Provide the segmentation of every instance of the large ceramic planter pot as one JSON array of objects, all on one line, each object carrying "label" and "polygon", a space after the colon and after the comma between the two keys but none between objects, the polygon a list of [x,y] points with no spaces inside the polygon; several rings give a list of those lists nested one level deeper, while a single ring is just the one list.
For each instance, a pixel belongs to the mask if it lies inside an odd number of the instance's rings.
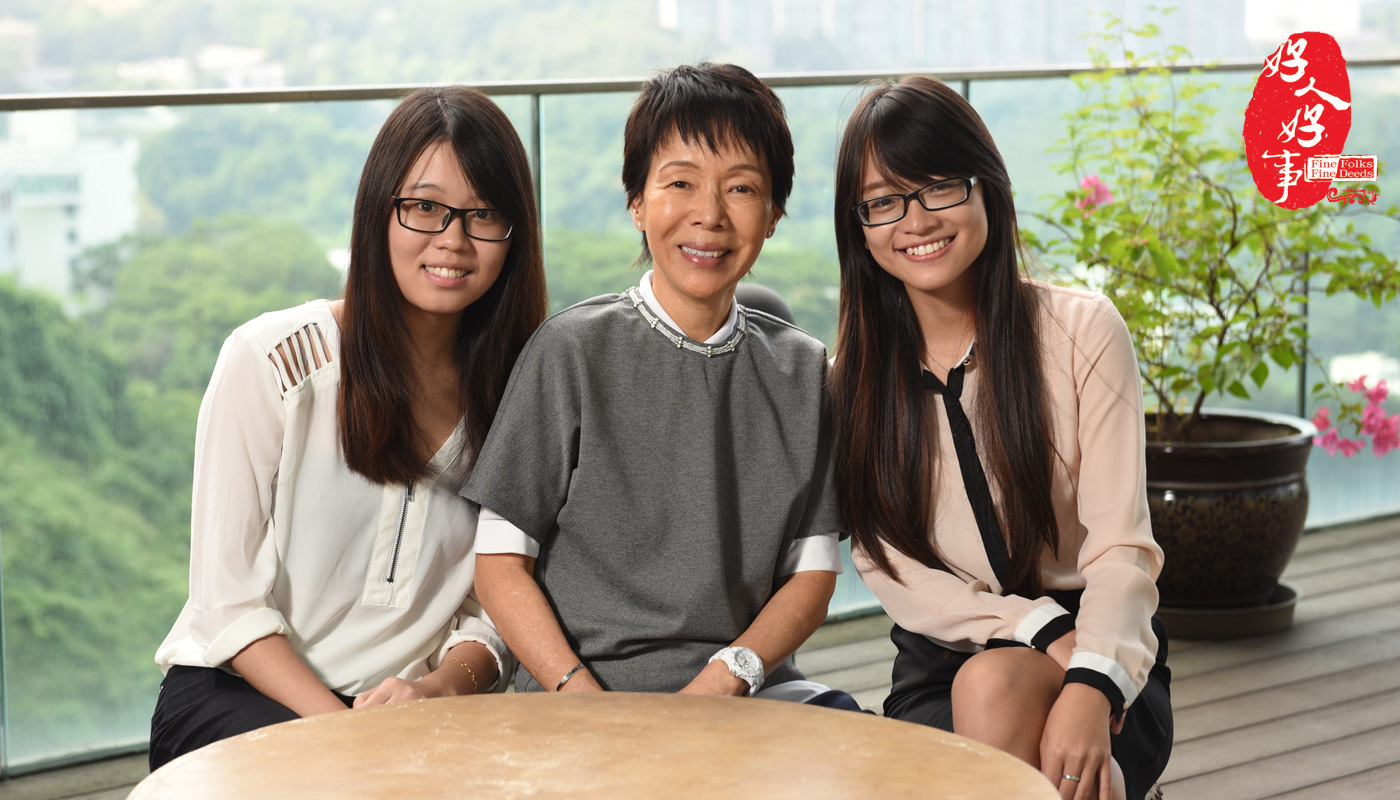
[{"label": "large ceramic planter pot", "polygon": [[1161,606],[1181,609],[1261,607],[1278,600],[1278,582],[1301,536],[1308,506],[1305,470],[1316,429],[1309,422],[1292,416],[1254,412],[1205,411],[1189,442],[1147,442],[1147,492],[1154,536],[1165,552],[1165,565],[1157,582]]}]

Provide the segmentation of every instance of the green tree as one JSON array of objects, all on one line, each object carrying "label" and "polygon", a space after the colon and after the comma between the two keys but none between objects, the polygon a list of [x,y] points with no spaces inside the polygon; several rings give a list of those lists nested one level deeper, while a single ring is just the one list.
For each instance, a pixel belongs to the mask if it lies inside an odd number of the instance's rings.
[{"label": "green tree", "polygon": [[249,213],[302,226],[331,241],[347,240],[359,172],[379,122],[381,105],[356,103],[332,110],[293,105],[266,107],[198,108],[185,111],[182,123],[150,137],[143,145],[137,169],[142,194],[162,213],[168,233],[184,232],[198,219],[212,219],[228,213]]},{"label": "green tree", "polygon": [[86,338],[80,328],[65,319],[56,302],[36,294],[19,290],[10,277],[0,277],[0,364],[0,411],[19,429],[41,438],[57,456],[80,462],[89,462],[109,447],[133,444],[129,410],[113,398],[119,396],[124,379],[122,366]]},{"label": "green tree", "polygon": [[70,320],[55,301],[0,279],[0,520],[9,710],[10,758],[17,763],[97,744],[139,740],[147,729],[159,676],[151,657],[186,598],[193,435],[199,403],[222,341],[234,327],[263,312],[336,293],[341,279],[305,231],[287,223],[231,216],[195,226],[179,237],[140,237],[91,255],[95,280],[111,293],[109,305],[89,319]]},{"label": "green tree", "polygon": [[[179,606],[187,550],[169,535],[174,516],[161,508],[182,504],[161,481],[163,468],[150,469],[147,457],[168,416],[152,417],[128,401],[125,369],[78,324],[66,318],[57,303],[0,279],[0,509],[10,745],[9,756],[16,761],[43,756],[72,742],[134,735],[131,720],[148,713],[158,675],[149,662],[153,648]],[[186,470],[183,508],[188,513],[188,474]]]},{"label": "green tree", "polygon": [[341,278],[306,231],[293,224],[250,217],[229,216],[210,222],[199,221],[183,236],[146,239],[116,273],[110,303],[95,316],[93,322],[134,376],[151,381],[164,390],[203,391],[224,338],[234,327],[263,312],[338,293]]}]

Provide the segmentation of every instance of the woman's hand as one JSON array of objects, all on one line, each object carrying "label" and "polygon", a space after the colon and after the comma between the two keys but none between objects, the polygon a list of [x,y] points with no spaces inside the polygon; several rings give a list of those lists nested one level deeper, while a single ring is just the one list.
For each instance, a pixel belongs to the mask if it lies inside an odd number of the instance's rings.
[{"label": "woman's hand", "polygon": [[395,677],[388,677],[373,689],[356,697],[352,708],[360,708],[377,705],[417,700],[439,696],[432,691],[432,685],[424,686],[422,680],[407,680]]},{"label": "woman's hand", "polygon": [[720,660],[709,663],[693,680],[676,693],[721,696],[744,696],[748,694],[749,685],[746,681],[731,674],[727,665]]},{"label": "woman's hand", "polygon": [[[1071,683],[1064,686],[1046,721],[1041,740],[1040,751],[1042,772],[1058,789],[1063,800],[1109,800],[1112,796],[1112,765],[1110,745],[1110,703],[1102,693],[1090,686],[1078,683]],[[1078,781],[1066,779],[1065,775],[1077,777]]]},{"label": "woman's hand", "polygon": [[356,697],[353,704],[354,708],[440,697],[460,696],[488,691],[499,679],[496,659],[487,647],[475,641],[459,642],[446,652],[438,668],[416,680],[408,680],[395,677],[386,678],[375,688]]}]

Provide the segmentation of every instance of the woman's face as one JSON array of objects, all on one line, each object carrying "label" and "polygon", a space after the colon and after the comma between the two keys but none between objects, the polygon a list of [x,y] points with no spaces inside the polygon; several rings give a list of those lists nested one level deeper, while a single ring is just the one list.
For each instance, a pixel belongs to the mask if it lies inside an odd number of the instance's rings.
[{"label": "woman's face", "polygon": [[764,160],[748,146],[729,144],[712,151],[703,141],[688,143],[674,134],[653,153],[645,185],[630,209],[637,228],[643,231],[654,262],[653,289],[663,306],[677,302],[717,306],[728,303],[739,280],[749,271],[783,211],[773,206],[770,171]]},{"label": "woman's face", "polygon": [[[929,212],[915,199],[909,199],[906,216],[894,223],[863,227],[866,246],[877,263],[888,273],[903,283],[911,296],[919,293],[963,303],[973,296],[977,277],[976,265],[988,239],[988,222],[980,181],[963,204]],[[890,182],[882,176],[872,156],[868,152],[862,165],[861,201],[886,195],[912,193],[927,183]]]},{"label": "woman's face", "polygon": [[[403,227],[391,210],[388,233],[389,255],[406,317],[415,314],[459,316],[465,308],[483,296],[499,277],[510,246],[510,241],[484,241],[467,237],[462,217],[455,215],[445,231],[438,233],[424,233]],[[461,208],[488,207],[465,176],[450,142],[440,141],[428,146],[413,164],[395,194]]]}]

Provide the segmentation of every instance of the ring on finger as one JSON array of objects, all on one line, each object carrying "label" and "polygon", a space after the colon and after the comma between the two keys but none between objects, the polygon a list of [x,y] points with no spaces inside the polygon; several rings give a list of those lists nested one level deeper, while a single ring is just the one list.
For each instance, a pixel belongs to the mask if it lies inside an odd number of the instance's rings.
[{"label": "ring on finger", "polygon": [[1067,774],[1063,774],[1061,779],[1076,782],[1080,782],[1080,776],[1075,776]]}]

